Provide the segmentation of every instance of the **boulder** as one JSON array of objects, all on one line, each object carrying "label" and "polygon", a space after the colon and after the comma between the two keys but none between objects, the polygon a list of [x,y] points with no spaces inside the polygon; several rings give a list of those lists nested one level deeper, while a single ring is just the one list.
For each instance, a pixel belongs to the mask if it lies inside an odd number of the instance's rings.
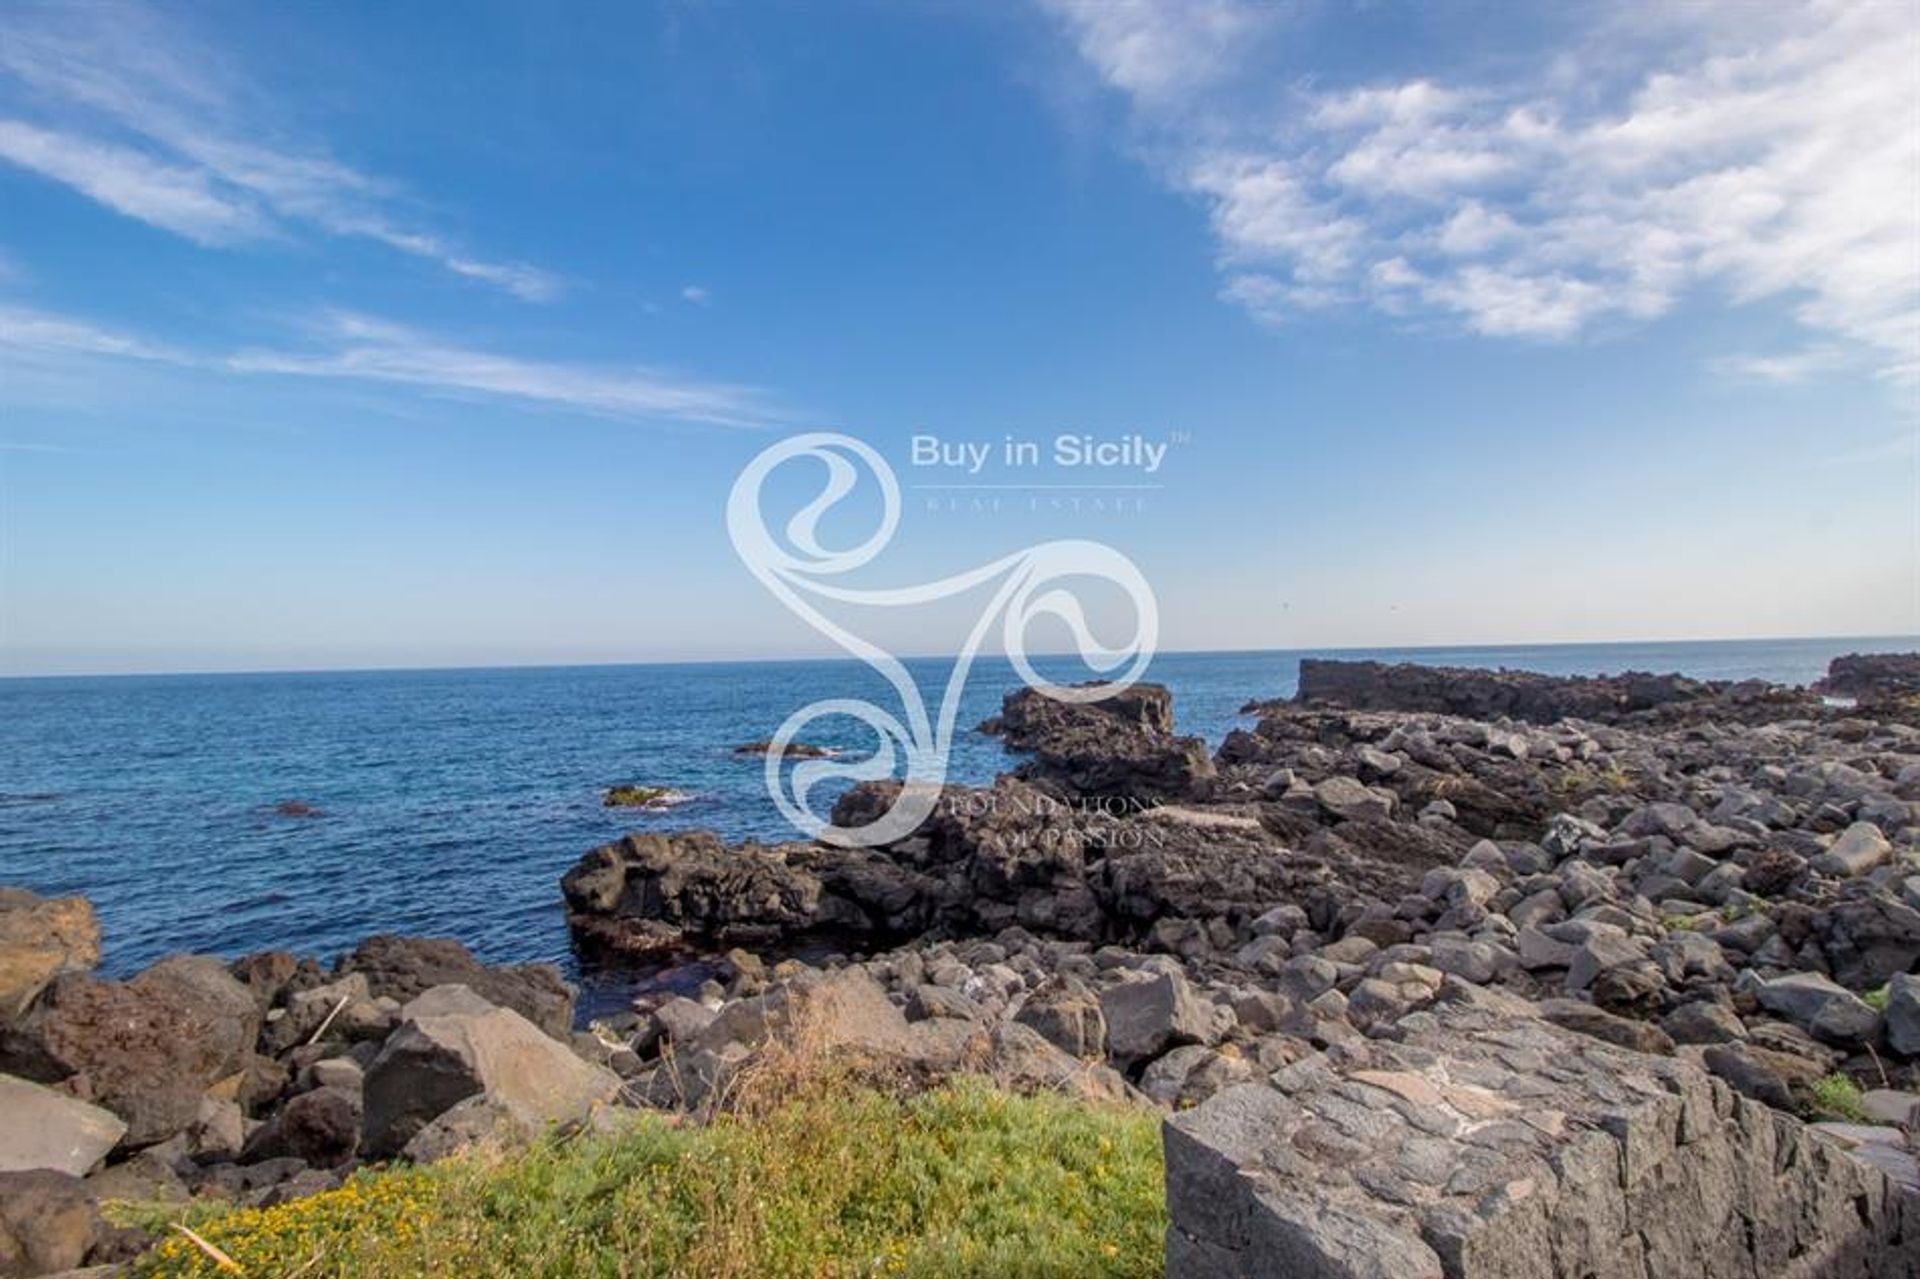
[{"label": "boulder", "polygon": [[1895,1051],[1910,1056],[1920,1056],[1920,976],[1902,973],[1894,975],[1889,981],[1886,1026],[1888,1041]]},{"label": "boulder", "polygon": [[1740,1093],[1781,1111],[1792,1111],[1794,1103],[1788,1082],[1778,1069],[1772,1055],[1740,1044],[1708,1046],[1701,1059],[1706,1068]]},{"label": "boulder", "polygon": [[163,1148],[149,1148],[138,1153],[130,1159],[97,1172],[86,1179],[86,1187],[99,1201],[120,1200],[142,1203],[181,1203],[190,1198],[190,1192],[176,1170],[173,1160],[162,1153]]},{"label": "boulder", "polygon": [[726,1005],[715,1019],[691,1040],[694,1049],[718,1053],[733,1044],[751,1050],[782,1034],[802,1038],[810,1049],[834,1054],[842,1059],[875,1064],[909,1063],[924,1040],[916,1036],[904,1014],[864,968],[850,967],[823,973],[808,972],[764,995]]},{"label": "boulder", "polygon": [[246,1143],[243,1157],[249,1161],[271,1158],[293,1158],[318,1168],[333,1168],[352,1160],[359,1146],[362,1126],[362,1102],[360,1093],[325,1085],[296,1096],[255,1131]]},{"label": "boulder", "polygon": [[278,1054],[307,1043],[324,1027],[331,1036],[343,1029],[343,1020],[353,1005],[370,1003],[372,997],[366,976],[356,971],[334,981],[290,994],[280,1015],[269,1017],[264,1037],[266,1049]]},{"label": "boulder", "polygon": [[81,897],[47,899],[23,889],[0,886],[0,1023],[21,1013],[55,976],[69,972],[82,972],[92,969],[100,958],[100,930],[91,904]]},{"label": "boulder", "polygon": [[652,1017],[661,1038],[675,1045],[691,1043],[716,1019],[717,1013],[699,1002],[677,995],[653,1010]]},{"label": "boulder", "polygon": [[1625,1048],[1656,1055],[1672,1055],[1675,1042],[1664,1030],[1646,1022],[1618,1016],[1587,1004],[1568,999],[1551,999],[1540,1002],[1539,1008],[1542,1019],[1558,1026]]},{"label": "boulder", "polygon": [[1753,991],[1761,1006],[1788,1019],[1821,1040],[1841,1045],[1855,1045],[1872,1041],[1879,1027],[1880,1016],[1873,1008],[1831,980],[1817,973],[1801,972],[1757,983]]},{"label": "boulder", "polygon": [[1077,1059],[1098,1061],[1106,1057],[1107,1027],[1099,1000],[1084,985],[1070,979],[1035,993],[1016,1013],[1014,1020],[1033,1029],[1058,1048]]},{"label": "boulder", "polygon": [[1327,812],[1342,819],[1384,819],[1391,816],[1396,804],[1394,792],[1370,788],[1351,777],[1335,776],[1326,779],[1313,787],[1314,800]]},{"label": "boulder", "polygon": [[575,993],[551,964],[527,964],[495,967],[481,964],[459,941],[443,938],[418,938],[382,935],[367,939],[341,961],[342,974],[362,973],[372,997],[389,997],[403,1004],[434,986],[461,984],[496,1006],[513,1010],[553,1038],[564,1040],[571,1034]]},{"label": "boulder", "polygon": [[1660,1026],[1677,1044],[1709,1044],[1739,1041],[1747,1037],[1745,1026],[1733,1009],[1715,999],[1700,999],[1681,1004],[1661,1019]]},{"label": "boulder", "polygon": [[106,1231],[95,1198],[78,1176],[51,1170],[0,1172],[0,1276],[8,1278],[47,1275],[78,1268]]},{"label": "boulder", "polygon": [[0,1035],[0,1068],[44,1083],[64,1082],[68,1089],[117,1114],[129,1126],[124,1141],[133,1148],[153,1144],[181,1131],[195,1119],[204,1090],[242,1070],[259,1031],[260,1014],[252,994],[231,976],[222,962],[206,956],[176,956],[162,961],[127,983],[105,981],[73,973],[55,978],[32,1011]]},{"label": "boulder", "polygon": [[482,1094],[507,1107],[535,1132],[551,1124],[579,1120],[620,1093],[620,1079],[605,1068],[588,1063],[511,1008],[500,1007],[487,1012],[420,1016],[407,1020],[391,1035],[367,1071],[363,1085],[365,1151],[374,1158],[398,1154],[424,1126],[466,1098]]},{"label": "boulder", "polygon": [[1014,1021],[996,1025],[991,1032],[986,1073],[1003,1087],[1022,1092],[1048,1091],[1060,1092],[1089,1101],[1119,1101],[1130,1093],[1123,1078],[1115,1070],[1070,1056],[1029,1027]]},{"label": "boulder", "polygon": [[1099,1006],[1107,1027],[1107,1043],[1110,1056],[1124,1068],[1158,1055],[1170,1046],[1205,1043],[1217,1038],[1214,1009],[1193,992],[1185,978],[1176,973],[1165,973],[1149,979],[1117,983],[1100,992]]},{"label": "boulder", "polygon": [[112,1113],[35,1083],[0,1074],[0,1173],[47,1168],[81,1177],[116,1146],[126,1131],[126,1124]]},{"label": "boulder", "polygon": [[1838,878],[1849,878],[1862,875],[1888,862],[1892,855],[1892,846],[1877,826],[1865,821],[1857,821],[1840,833],[1826,851],[1812,859],[1811,864],[1816,871]]}]

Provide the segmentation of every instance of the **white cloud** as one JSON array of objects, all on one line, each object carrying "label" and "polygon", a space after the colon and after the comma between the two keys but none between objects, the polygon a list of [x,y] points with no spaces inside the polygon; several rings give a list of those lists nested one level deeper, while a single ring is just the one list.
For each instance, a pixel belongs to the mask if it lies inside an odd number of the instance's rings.
[{"label": "white cloud", "polygon": [[71,317],[0,303],[0,349],[11,365],[23,366],[28,359],[132,359],[221,374],[286,376],[400,385],[428,393],[483,397],[629,420],[663,419],[733,427],[758,427],[782,420],[778,410],[754,388],[703,381],[660,370],[522,358],[465,347],[379,318],[352,313],[329,313],[311,325],[305,343],[224,353],[190,352]]},{"label": "white cloud", "polygon": [[1261,23],[1257,13],[1235,0],[1042,0],[1043,5],[1073,29],[1082,52],[1107,82],[1146,101],[1163,100],[1216,78],[1224,61],[1232,58]]},{"label": "white cloud", "polygon": [[1832,345],[1806,347],[1800,350],[1765,355],[1747,354],[1726,356],[1714,361],[1714,368],[1725,376],[1738,380],[1762,381],[1779,385],[1799,384],[1824,373],[1845,369],[1857,363],[1844,350]]},{"label": "white cloud", "polygon": [[[1204,203],[1228,278],[1223,293],[1265,320],[1281,320],[1304,306],[1373,305],[1395,314],[1442,313],[1475,333],[1566,340],[1603,322],[1657,317],[1702,288],[1739,303],[1780,299],[1823,345],[1853,346],[1886,376],[1920,377],[1920,16],[1911,6],[1814,0],[1775,7],[1652,11],[1641,5],[1590,28],[1575,47],[1542,56],[1550,71],[1530,83],[1441,83],[1431,76],[1357,86],[1293,88],[1277,96],[1272,79],[1250,92],[1241,50],[1277,10],[1257,4],[1146,7],[1044,0],[1065,21],[1087,63],[1132,102],[1138,139],[1165,181]],[[1793,366],[1797,377],[1846,364],[1826,359]],[[1648,39],[1646,25],[1671,24]]]},{"label": "white cloud", "polygon": [[683,287],[681,291],[681,296],[683,300],[696,305],[705,305],[711,301],[711,292],[707,287],[696,284],[690,284]]},{"label": "white cloud", "polygon": [[16,354],[106,356],[184,364],[192,362],[191,357],[173,348],[83,321],[22,307],[0,304],[0,347]]},{"label": "white cloud", "polygon": [[239,133],[238,120],[254,129],[272,110],[214,56],[133,3],[14,9],[0,18],[0,78],[17,118],[0,120],[0,158],[64,184],[111,209],[205,245],[223,246],[267,238],[297,228],[374,241],[527,300],[548,301],[563,290],[559,277],[521,262],[483,260],[407,224],[387,210],[394,194],[388,186],[319,151]]},{"label": "white cloud", "polygon": [[70,186],[113,210],[209,246],[261,238],[272,233],[269,222],[250,201],[224,194],[204,170],[167,164],[130,148],[44,130],[16,120],[0,120],[0,158]]}]

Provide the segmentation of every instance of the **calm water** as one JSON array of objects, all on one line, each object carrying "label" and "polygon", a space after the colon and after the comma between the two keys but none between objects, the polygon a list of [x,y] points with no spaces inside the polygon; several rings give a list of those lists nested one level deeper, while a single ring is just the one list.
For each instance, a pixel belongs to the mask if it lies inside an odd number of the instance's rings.
[{"label": "calm water", "polygon": [[[727,837],[791,838],[763,787],[761,760],[735,758],[731,746],[767,737],[794,708],[821,696],[867,697],[891,707],[876,676],[849,662],[0,680],[0,882],[91,897],[104,920],[107,970],[123,974],[175,949],[235,954],[274,946],[328,956],[377,931],[454,935],[490,961],[555,960],[575,973],[556,881],[581,853],[630,829],[709,826]],[[1915,642],[1880,639],[1317,653],[1583,674],[1637,668],[1805,683],[1839,652],[1917,647]],[[1249,697],[1291,694],[1301,652],[1160,655],[1148,675],[1173,687],[1182,727],[1217,743]],[[967,690],[950,775],[977,782],[1008,766],[998,744],[971,731],[1016,681],[1005,662],[982,661]],[[659,816],[602,808],[602,789],[619,781],[671,786],[693,797]],[[944,660],[908,663],[924,687],[937,688],[947,672]],[[846,721],[843,734],[808,734],[822,744],[864,748],[860,727]],[[275,805],[294,799],[314,806],[318,817],[280,817]]]}]

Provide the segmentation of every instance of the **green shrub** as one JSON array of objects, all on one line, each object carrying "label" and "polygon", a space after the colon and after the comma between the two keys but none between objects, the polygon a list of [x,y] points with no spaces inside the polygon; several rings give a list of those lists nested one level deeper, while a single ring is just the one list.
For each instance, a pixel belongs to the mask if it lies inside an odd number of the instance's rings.
[{"label": "green shrub", "polygon": [[1816,1118],[1849,1122],[1865,1122],[1869,1119],[1864,1107],[1861,1090],[1852,1079],[1842,1074],[1835,1073],[1826,1076],[1811,1085],[1811,1107]]},{"label": "green shrub", "polygon": [[[1160,1274],[1164,1214],[1157,1114],[1146,1109],[1091,1105],[1057,1096],[1019,1097],[978,1082],[962,1082],[911,1098],[868,1086],[817,1089],[702,1124],[642,1113],[617,1134],[551,1141],[502,1161],[459,1158],[427,1168],[362,1173],[339,1190],[269,1209],[193,1214],[192,1229],[249,1275],[397,1279],[402,1276],[522,1277],[733,1276],[1148,1276]],[[188,1236],[176,1231],[134,1268],[138,1277],[232,1276]]]}]

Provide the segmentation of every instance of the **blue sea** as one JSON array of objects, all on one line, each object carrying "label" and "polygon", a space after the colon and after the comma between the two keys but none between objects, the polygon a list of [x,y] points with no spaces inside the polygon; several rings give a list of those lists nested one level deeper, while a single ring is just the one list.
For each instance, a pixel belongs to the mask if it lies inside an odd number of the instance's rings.
[{"label": "blue sea", "polygon": [[[236,955],[274,946],[329,957],[375,931],[457,936],[487,961],[551,960],[588,980],[569,944],[557,881],[584,851],[633,829],[707,826],[729,839],[794,837],[765,791],[762,759],[736,757],[733,746],[769,737],[792,710],[820,697],[866,698],[896,710],[889,688],[857,662],[795,662],[261,674],[0,679],[0,883],[91,897],[103,920],[106,971],[127,974],[174,950]],[[1301,656],[1354,656],[1571,674],[1637,669],[1808,683],[1836,653],[1920,648],[1916,640],[1814,640],[1450,649],[1160,654],[1146,676],[1172,687],[1182,729],[1219,743],[1248,699],[1291,694]],[[1018,681],[1004,659],[977,663],[958,716],[949,777],[981,782],[1010,765],[998,743],[973,731]],[[689,798],[659,814],[603,808],[603,789],[624,782],[670,787]],[[805,739],[865,754],[872,741],[854,721],[826,721]],[[949,662],[926,658],[907,663],[935,706]],[[1076,676],[1069,663],[1035,662],[1052,679]],[[276,811],[287,800],[311,806],[314,816],[286,816]]]}]

